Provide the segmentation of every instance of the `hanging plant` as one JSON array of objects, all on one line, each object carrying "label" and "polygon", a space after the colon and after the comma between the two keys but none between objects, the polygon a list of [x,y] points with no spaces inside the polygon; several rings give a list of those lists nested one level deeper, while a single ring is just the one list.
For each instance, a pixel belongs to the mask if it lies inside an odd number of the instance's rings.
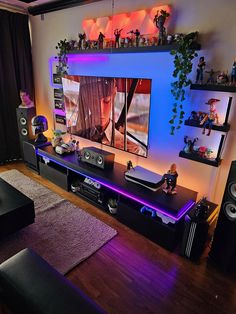
[{"label": "hanging plant", "polygon": [[71,49],[71,44],[65,38],[64,40],[60,40],[57,44],[56,49],[59,50],[58,55],[57,53],[58,59],[58,64],[56,67],[57,74],[63,75],[67,74],[68,66],[68,59],[67,55]]},{"label": "hanging plant", "polygon": [[175,101],[172,111],[173,113],[171,120],[169,122],[171,125],[171,135],[174,135],[176,129],[180,128],[184,120],[185,111],[184,110],[183,103],[185,99],[185,93],[186,89],[192,82],[188,77],[192,70],[192,60],[197,56],[196,49],[199,49],[199,45],[196,41],[199,32],[193,32],[186,35],[179,35],[176,41],[176,48],[170,52],[174,57],[174,66],[173,77],[178,79],[171,84],[171,92],[174,97]]}]

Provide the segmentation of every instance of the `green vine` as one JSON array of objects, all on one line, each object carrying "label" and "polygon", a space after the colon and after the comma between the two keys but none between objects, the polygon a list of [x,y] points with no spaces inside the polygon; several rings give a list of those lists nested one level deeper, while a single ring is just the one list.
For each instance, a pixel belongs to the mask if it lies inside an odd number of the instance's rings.
[{"label": "green vine", "polygon": [[192,83],[188,76],[191,73],[193,64],[192,65],[192,61],[198,54],[194,51],[200,46],[196,43],[196,39],[198,35],[198,32],[193,32],[186,35],[180,35],[176,40],[177,48],[170,52],[174,57],[174,66],[173,77],[178,79],[171,84],[171,92],[174,97],[175,101],[172,111],[173,113],[171,120],[169,122],[171,125],[171,135],[174,135],[175,131],[180,128],[184,120],[185,113],[183,105],[185,98],[185,92],[187,87]]},{"label": "green vine", "polygon": [[68,66],[68,59],[67,55],[71,49],[71,43],[65,39],[64,40],[60,40],[57,44],[56,49],[59,50],[58,55],[57,53],[58,59],[58,64],[56,67],[57,70],[56,70],[58,74],[62,75],[67,74]]}]

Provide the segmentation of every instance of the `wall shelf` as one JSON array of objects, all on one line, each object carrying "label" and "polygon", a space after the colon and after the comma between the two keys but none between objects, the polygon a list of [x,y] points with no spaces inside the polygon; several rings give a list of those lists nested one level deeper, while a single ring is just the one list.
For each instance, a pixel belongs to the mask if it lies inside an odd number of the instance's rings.
[{"label": "wall shelf", "polygon": [[205,84],[191,84],[190,89],[195,90],[204,90],[208,91],[225,92],[229,92],[235,93],[236,91],[236,86],[234,85],[227,85]]},{"label": "wall shelf", "polygon": [[180,157],[192,160],[192,161],[196,161],[202,163],[216,167],[218,167],[220,165],[221,161],[221,159],[209,159],[200,157],[197,153],[185,153],[184,151],[180,151],[179,156]]},{"label": "wall shelf", "polygon": [[[230,128],[230,125],[228,124],[218,125],[214,125],[213,123],[212,130],[214,130],[224,132],[228,132]],[[202,126],[199,121],[189,120],[185,120],[184,124],[188,126],[200,128],[202,128]]]}]

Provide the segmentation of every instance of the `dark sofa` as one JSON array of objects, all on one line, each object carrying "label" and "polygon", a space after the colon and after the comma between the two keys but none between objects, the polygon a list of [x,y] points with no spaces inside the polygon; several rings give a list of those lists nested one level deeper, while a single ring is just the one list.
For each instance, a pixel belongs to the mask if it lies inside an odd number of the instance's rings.
[{"label": "dark sofa", "polygon": [[0,265],[0,299],[10,308],[13,313],[22,314],[80,314],[106,313],[101,309],[78,288],[46,262],[44,259],[31,249],[28,248],[21,251]]}]

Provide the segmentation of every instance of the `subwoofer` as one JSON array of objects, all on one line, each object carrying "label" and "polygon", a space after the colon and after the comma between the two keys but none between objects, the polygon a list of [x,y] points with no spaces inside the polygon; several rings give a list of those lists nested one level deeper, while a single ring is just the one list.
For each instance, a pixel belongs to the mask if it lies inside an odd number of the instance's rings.
[{"label": "subwoofer", "polygon": [[34,138],[34,136],[32,132],[31,123],[32,118],[36,115],[36,112],[35,107],[31,107],[33,108],[18,108],[16,109],[17,119],[18,128],[20,141],[21,147],[22,149],[23,142]]},{"label": "subwoofer", "polygon": [[94,147],[86,147],[82,149],[81,154],[81,159],[82,161],[103,169],[109,169],[113,167],[114,161],[114,154]]},{"label": "subwoofer", "polygon": [[220,211],[212,243],[211,249],[209,253],[210,258],[218,268],[225,272],[236,272],[236,161],[232,161],[225,189]]}]

